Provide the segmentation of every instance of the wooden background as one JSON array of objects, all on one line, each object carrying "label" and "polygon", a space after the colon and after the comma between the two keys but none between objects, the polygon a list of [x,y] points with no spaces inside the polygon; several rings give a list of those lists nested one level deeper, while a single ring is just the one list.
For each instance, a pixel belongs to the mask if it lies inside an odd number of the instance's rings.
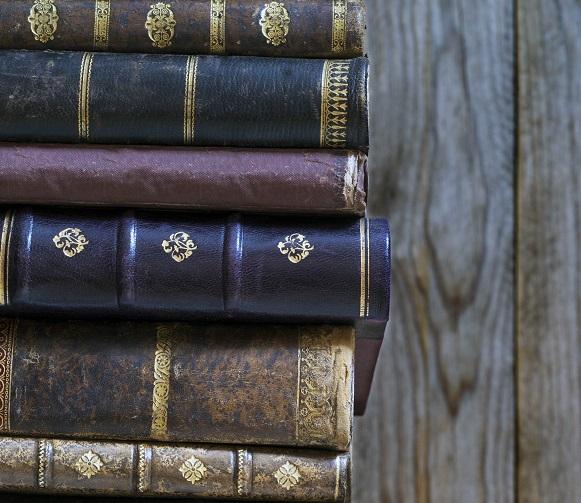
[{"label": "wooden background", "polygon": [[393,292],[392,317],[376,375],[367,415],[356,422],[354,446],[354,503],[581,502],[581,2],[572,0],[367,0],[371,83],[371,213],[390,217],[393,236]]}]

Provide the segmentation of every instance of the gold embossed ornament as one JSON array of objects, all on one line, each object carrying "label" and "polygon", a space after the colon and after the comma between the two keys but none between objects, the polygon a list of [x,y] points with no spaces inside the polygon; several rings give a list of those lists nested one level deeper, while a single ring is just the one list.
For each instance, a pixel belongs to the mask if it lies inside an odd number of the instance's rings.
[{"label": "gold embossed ornament", "polygon": [[53,237],[53,242],[58,249],[62,249],[65,256],[72,257],[82,252],[89,243],[87,239],[79,228],[66,228]]},{"label": "gold embossed ornament", "polygon": [[311,245],[304,235],[298,233],[294,233],[285,237],[285,240],[278,243],[278,248],[281,254],[286,255],[289,261],[295,264],[300,262],[309,256],[310,252],[314,250],[314,246]]},{"label": "gold embossed ornament", "polygon": [[193,485],[195,485],[199,481],[203,479],[206,475],[207,469],[203,462],[194,456],[192,456],[182,464],[179,470],[183,477]]},{"label": "gold embossed ornament", "polygon": [[100,457],[90,450],[80,457],[74,466],[75,470],[81,475],[89,479],[93,476],[97,474],[103,467],[103,463]]},{"label": "gold embossed ornament", "polygon": [[286,462],[285,464],[278,468],[278,470],[273,474],[279,484],[287,490],[289,490],[293,487],[298,484],[301,476],[299,471],[297,467],[290,462]]},{"label": "gold embossed ornament", "polygon": [[274,2],[267,3],[261,12],[261,17],[259,23],[262,28],[262,32],[268,44],[276,46],[286,43],[286,37],[289,31],[290,19],[289,13],[282,2],[272,1]]},{"label": "gold embossed ornament", "polygon": [[181,231],[170,235],[169,239],[162,242],[162,247],[165,252],[172,255],[171,256],[177,263],[182,262],[191,256],[193,252],[197,247],[193,241],[190,238],[189,234]]},{"label": "gold embossed ornament", "polygon": [[57,13],[57,9],[52,0],[35,0],[30,10],[30,14],[28,20],[30,24],[31,30],[34,35],[35,40],[45,43],[54,39],[54,34],[57,29],[57,25],[59,18]]},{"label": "gold embossed ornament", "polygon": [[147,15],[145,26],[154,47],[163,48],[170,46],[175,32],[175,27],[176,23],[173,12],[171,9],[171,4],[160,2],[151,5]]}]

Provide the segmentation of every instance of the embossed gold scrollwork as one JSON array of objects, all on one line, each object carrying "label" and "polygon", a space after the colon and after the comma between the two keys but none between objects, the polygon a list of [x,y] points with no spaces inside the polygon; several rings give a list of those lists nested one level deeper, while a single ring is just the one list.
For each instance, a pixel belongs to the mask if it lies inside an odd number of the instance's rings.
[{"label": "embossed gold scrollwork", "polygon": [[10,401],[11,393],[12,365],[16,333],[17,321],[9,319],[0,319],[0,431],[10,431]]},{"label": "embossed gold scrollwork", "polygon": [[226,25],[225,21],[226,11],[226,0],[211,0],[210,36],[210,53],[215,54],[224,54],[226,49],[225,36],[225,29]]},{"label": "embossed gold scrollwork", "polygon": [[289,33],[290,17],[288,10],[284,7],[284,3],[273,1],[274,2],[267,3],[260,13],[261,17],[259,23],[262,29],[262,33],[266,39],[266,42],[274,46],[278,46],[286,43],[286,37]]},{"label": "embossed gold scrollwork", "polygon": [[188,233],[181,231],[170,235],[169,239],[162,242],[162,247],[165,253],[170,254],[173,260],[179,263],[189,258],[197,248],[197,246],[190,238]]},{"label": "embossed gold scrollwork", "polygon": [[175,28],[176,22],[170,3],[159,2],[151,5],[147,15],[145,26],[153,46],[159,48],[164,48],[170,46],[175,33]]},{"label": "embossed gold scrollwork", "polygon": [[35,0],[30,10],[28,20],[30,24],[31,30],[34,35],[35,40],[45,43],[54,39],[54,35],[57,29],[59,17],[56,7],[53,0]]},{"label": "embossed gold scrollwork", "polygon": [[189,482],[194,485],[201,480],[206,476],[207,468],[205,464],[195,456],[192,456],[188,459],[180,466],[179,470],[185,480]]},{"label": "embossed gold scrollwork", "polygon": [[287,462],[278,468],[273,474],[279,485],[280,485],[288,491],[293,487],[299,483],[301,475],[297,467],[293,464],[287,461]]},{"label": "embossed gold scrollwork", "polygon": [[111,8],[110,4],[110,0],[96,0],[95,3],[94,37],[94,44],[95,48],[105,49],[108,47],[109,39],[109,34],[110,12]]},{"label": "embossed gold scrollwork", "polygon": [[53,237],[53,241],[56,247],[62,250],[65,256],[72,257],[81,253],[89,243],[87,239],[79,228],[66,228]]},{"label": "embossed gold scrollwork", "polygon": [[332,14],[333,18],[332,33],[332,52],[340,53],[345,50],[347,33],[347,0],[333,0],[333,9]]},{"label": "embossed gold scrollwork", "polygon": [[169,398],[170,376],[171,352],[171,331],[168,327],[160,326],[157,332],[156,348],[154,360],[154,377],[152,405],[152,416],[151,433],[153,438],[160,439],[165,439],[167,432],[168,402]]},{"label": "embossed gold scrollwork", "polygon": [[308,241],[304,235],[298,233],[294,233],[285,237],[284,241],[279,242],[277,246],[281,254],[286,256],[291,263],[295,264],[300,262],[309,256],[310,252],[314,250],[314,246]]}]

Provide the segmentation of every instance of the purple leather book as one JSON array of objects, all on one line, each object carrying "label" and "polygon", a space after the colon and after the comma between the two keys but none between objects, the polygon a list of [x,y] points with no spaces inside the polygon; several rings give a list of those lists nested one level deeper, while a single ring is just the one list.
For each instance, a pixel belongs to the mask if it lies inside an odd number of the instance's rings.
[{"label": "purple leather book", "polygon": [[366,156],[354,150],[243,149],[178,147],[38,144],[0,143],[0,204],[77,205],[239,211],[326,214],[364,214],[366,205]]},{"label": "purple leather book", "polygon": [[214,320],[357,324],[355,363],[356,411],[361,412],[368,392],[375,361],[389,312],[390,240],[387,221],[378,219],[271,216],[97,209],[20,208],[0,210],[0,315],[128,318],[160,320]]}]

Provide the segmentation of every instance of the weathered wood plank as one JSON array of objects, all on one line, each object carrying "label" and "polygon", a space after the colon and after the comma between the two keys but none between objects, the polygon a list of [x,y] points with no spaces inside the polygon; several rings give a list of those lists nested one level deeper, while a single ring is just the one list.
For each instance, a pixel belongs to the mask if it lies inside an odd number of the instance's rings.
[{"label": "weathered wood plank", "polygon": [[393,235],[393,305],[392,318],[376,377],[367,416],[357,421],[354,444],[354,499],[355,503],[454,502],[510,502],[514,500],[513,293],[514,183],[514,53],[512,0],[368,0],[368,14],[371,66],[371,126],[372,130],[371,213],[390,216]]},{"label": "weathered wood plank", "polygon": [[519,500],[527,503],[560,501],[570,503],[581,501],[581,173],[581,4],[574,0],[519,0],[518,5],[519,128],[518,159],[518,402],[519,459],[518,476]]}]

